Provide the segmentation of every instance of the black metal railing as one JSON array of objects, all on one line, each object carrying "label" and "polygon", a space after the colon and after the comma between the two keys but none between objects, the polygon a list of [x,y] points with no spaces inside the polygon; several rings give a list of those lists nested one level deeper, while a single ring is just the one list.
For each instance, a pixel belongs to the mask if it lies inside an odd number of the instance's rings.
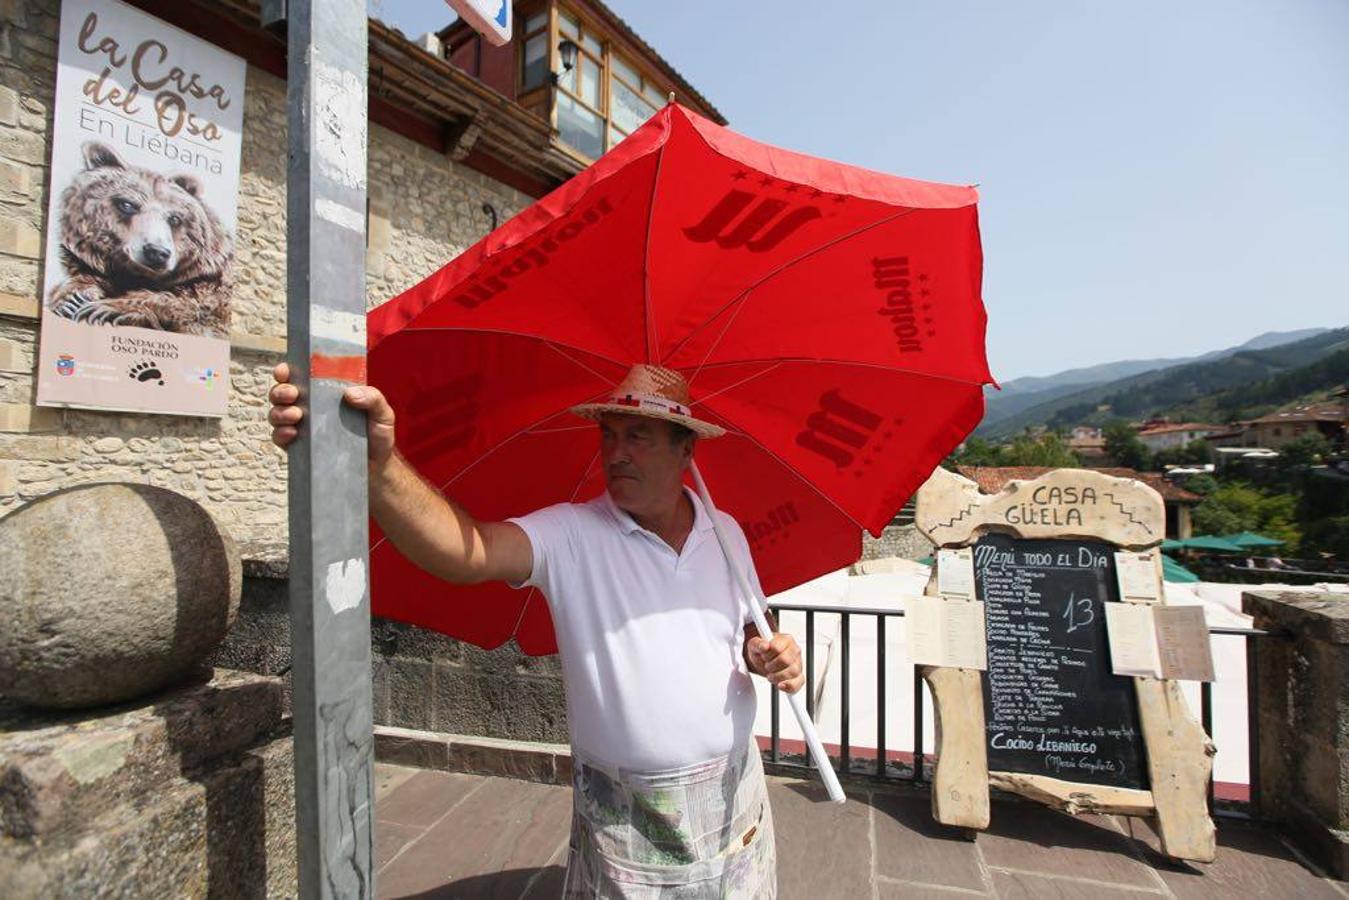
[{"label": "black metal railing", "polygon": [[[887,689],[890,682],[886,642],[887,620],[904,616],[903,608],[834,607],[825,605],[770,603],[770,609],[780,623],[782,612],[797,612],[805,615],[806,705],[812,720],[816,720],[816,662],[815,639],[817,614],[840,615],[839,632],[840,697],[838,750],[830,752],[838,775],[892,782],[927,783],[928,775],[923,740],[926,683],[914,665],[912,708],[913,741],[910,748],[893,748],[900,762],[906,754],[912,759],[908,767],[889,765],[891,749],[886,746]],[[877,651],[876,680],[876,742],[874,767],[855,765],[851,740],[851,623],[854,616],[875,618]],[[1208,804],[1215,815],[1248,818],[1259,808],[1259,724],[1254,694],[1258,679],[1258,657],[1254,640],[1268,637],[1268,632],[1252,628],[1218,626],[1210,627],[1210,636],[1239,636],[1245,638],[1247,702],[1248,801],[1216,803],[1214,778],[1209,778]],[[806,752],[782,752],[780,693],[772,692],[769,746],[765,753],[765,763],[778,773],[805,773],[815,768]],[[1213,684],[1206,682],[1200,684],[1200,720],[1206,734],[1213,737]]]}]

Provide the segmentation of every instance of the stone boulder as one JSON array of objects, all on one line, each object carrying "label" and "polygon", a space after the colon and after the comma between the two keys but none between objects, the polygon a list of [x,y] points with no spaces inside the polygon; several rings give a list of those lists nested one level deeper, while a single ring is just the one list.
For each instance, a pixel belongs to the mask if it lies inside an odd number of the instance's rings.
[{"label": "stone boulder", "polygon": [[170,490],[137,484],[101,484],[71,488],[49,494],[0,520],[0,694],[36,707],[77,708],[120,702],[166,687],[193,671],[223,640],[237,613],[242,584],[241,560],[233,540],[199,504]]}]

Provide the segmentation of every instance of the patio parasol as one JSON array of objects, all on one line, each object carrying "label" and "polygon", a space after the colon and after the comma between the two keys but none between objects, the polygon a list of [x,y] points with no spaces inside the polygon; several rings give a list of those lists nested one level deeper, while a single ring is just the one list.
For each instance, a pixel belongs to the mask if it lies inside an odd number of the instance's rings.
[{"label": "patio parasol", "polygon": [[[698,470],[746,534],[764,590],[772,594],[857,560],[862,528],[878,534],[912,493],[983,416],[982,385],[991,381],[985,360],[980,251],[974,189],[901,179],[762,145],[671,103],[600,160],[413,288],[369,313],[369,376],[397,409],[397,443],[405,457],[433,485],[483,519],[500,519],[559,502],[588,500],[604,489],[596,429],[565,411],[606,394],[635,362],[680,370],[691,384],[694,414],[727,429],[727,436],[698,445]],[[513,638],[528,655],[557,652],[544,598],[498,585],[453,588],[411,565],[371,525],[372,611],[491,648]],[[762,601],[737,571],[747,605],[757,614]]]}]

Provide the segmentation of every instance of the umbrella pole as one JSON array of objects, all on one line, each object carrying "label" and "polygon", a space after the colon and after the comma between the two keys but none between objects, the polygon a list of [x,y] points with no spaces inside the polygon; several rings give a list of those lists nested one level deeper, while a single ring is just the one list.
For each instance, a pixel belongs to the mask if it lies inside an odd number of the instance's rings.
[{"label": "umbrella pole", "polygon": [[[753,589],[747,575],[738,564],[727,537],[715,513],[715,507],[696,463],[691,461],[691,472],[698,493],[707,511],[725,559],[745,599],[760,635],[772,634],[763,610],[767,600]],[[798,691],[787,698],[805,738],[812,759],[824,782],[831,801],[843,804],[845,795],[813,723],[807,712],[802,692]]]}]

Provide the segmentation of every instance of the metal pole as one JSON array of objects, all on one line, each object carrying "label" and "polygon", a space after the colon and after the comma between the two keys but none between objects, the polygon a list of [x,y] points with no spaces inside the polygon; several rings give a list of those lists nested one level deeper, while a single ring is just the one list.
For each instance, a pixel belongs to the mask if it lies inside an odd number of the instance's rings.
[{"label": "metal pole", "polygon": [[299,895],[304,898],[373,898],[373,757],[365,416],[341,404],[342,391],[352,382],[365,382],[365,229],[367,153],[367,20],[364,0],[268,0],[263,24],[276,26],[278,13],[286,18],[288,34],[287,324],[288,354],[306,425],[289,451],[290,597],[292,628],[296,816]]}]

